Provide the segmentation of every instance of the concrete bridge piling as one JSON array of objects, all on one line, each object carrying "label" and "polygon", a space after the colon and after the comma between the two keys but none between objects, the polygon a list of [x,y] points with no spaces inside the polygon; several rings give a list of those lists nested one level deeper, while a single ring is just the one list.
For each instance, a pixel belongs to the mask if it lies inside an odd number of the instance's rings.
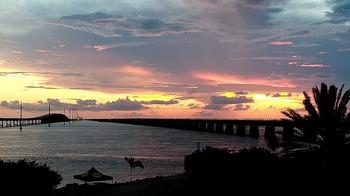
[{"label": "concrete bridge piling", "polygon": [[255,125],[250,125],[249,130],[249,136],[251,137],[258,138],[260,136],[259,131],[259,126]]},{"label": "concrete bridge piling", "polygon": [[236,135],[241,136],[245,136],[246,134],[246,126],[243,124],[238,124],[237,126]]}]

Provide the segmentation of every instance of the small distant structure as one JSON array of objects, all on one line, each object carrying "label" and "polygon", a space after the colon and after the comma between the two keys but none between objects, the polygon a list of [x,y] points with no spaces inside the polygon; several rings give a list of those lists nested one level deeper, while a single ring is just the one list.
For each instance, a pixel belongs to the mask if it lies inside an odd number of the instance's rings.
[{"label": "small distant structure", "polygon": [[110,180],[113,181],[113,177],[111,176],[105,175],[103,174],[93,167],[91,169],[84,173],[79,175],[74,175],[74,179],[77,179],[82,181],[86,183],[89,182],[106,181]]}]

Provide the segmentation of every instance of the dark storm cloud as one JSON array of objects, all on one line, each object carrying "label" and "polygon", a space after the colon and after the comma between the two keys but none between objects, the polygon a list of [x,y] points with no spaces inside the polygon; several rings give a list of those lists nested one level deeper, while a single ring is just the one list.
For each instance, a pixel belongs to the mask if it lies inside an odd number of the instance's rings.
[{"label": "dark storm cloud", "polygon": [[292,95],[292,93],[282,94],[284,93],[275,93],[273,94],[269,94],[266,96],[276,97],[274,98],[285,97],[291,97]]},{"label": "dark storm cloud", "polygon": [[[62,109],[68,106],[69,106],[69,104],[61,102],[59,99],[49,99],[45,102],[39,101],[35,103],[23,103],[23,110],[26,111],[48,111],[48,105],[50,102],[52,109]],[[19,109],[20,107],[20,102],[18,101],[1,101],[0,105],[2,108],[11,109]]]},{"label": "dark storm cloud", "polygon": [[243,111],[248,110],[252,107],[249,105],[241,104],[237,104],[235,105],[234,105],[232,109],[235,111]]},{"label": "dark storm cloud", "polygon": [[78,99],[75,104],[62,103],[60,100],[56,99],[51,99],[47,102],[51,103],[54,108],[74,107],[80,110],[95,111],[133,111],[144,110],[148,108],[144,105],[167,105],[176,104],[180,102],[177,100],[162,101],[162,100],[140,101],[132,100],[127,97],[128,98],[121,98],[114,101],[110,101],[105,103],[97,103],[97,100],[93,99],[85,100]]},{"label": "dark storm cloud", "polygon": [[[76,100],[76,104],[62,102],[58,99],[49,99],[45,102],[41,101],[34,103],[23,103],[23,109],[26,111],[48,111],[48,106],[49,102],[52,110],[61,110],[71,108],[75,108],[79,110],[86,111],[137,111],[147,109],[143,104],[139,102],[134,100],[130,100],[128,97],[124,99],[117,99],[116,101],[112,101],[104,103],[98,104],[96,100]],[[19,101],[0,101],[0,107],[8,109],[17,109],[21,106]]]},{"label": "dark storm cloud", "polygon": [[303,31],[298,31],[291,34],[289,35],[292,36],[301,36],[310,34],[312,32],[309,30],[301,30]]},{"label": "dark storm cloud", "polygon": [[224,96],[211,96],[211,102],[204,107],[203,109],[210,110],[247,110],[251,107],[250,106],[246,104],[249,104],[254,102],[254,99],[243,96],[228,97]]},{"label": "dark storm cloud", "polygon": [[105,104],[98,105],[97,109],[99,110],[108,111],[116,110],[127,111],[132,111],[143,110],[147,108],[144,105],[137,101],[131,100],[128,98],[124,99],[119,99],[115,101],[105,103]]},{"label": "dark storm cloud", "polygon": [[168,105],[177,104],[180,102],[177,100],[172,99],[174,100],[162,101],[164,100],[158,100],[146,101],[142,102],[143,104],[152,105]]},{"label": "dark storm cloud", "polygon": [[334,23],[339,24],[337,23],[342,23],[349,22],[350,20],[350,1],[346,0],[329,0],[329,2],[332,6],[332,11],[328,13],[328,15],[331,19],[328,22]]},{"label": "dark storm cloud", "polygon": [[235,93],[235,94],[240,95],[247,95],[250,93],[247,91],[238,91],[236,92]]},{"label": "dark storm cloud", "polygon": [[207,105],[202,109],[211,110],[224,110],[228,108],[229,107],[224,106],[226,105],[219,104],[215,104],[211,103]]},{"label": "dark storm cloud", "polygon": [[51,21],[52,24],[62,25],[70,28],[77,29],[96,34],[104,37],[139,36],[161,36],[165,35],[178,34],[193,31],[192,27],[190,27],[188,23],[183,20],[178,20],[162,19],[139,16],[132,18],[107,14],[100,12],[96,13],[81,15],[76,15],[66,16],[59,19],[60,20]]},{"label": "dark storm cloud", "polygon": [[42,85],[38,86],[28,85],[30,86],[26,86],[25,88],[32,89],[42,89],[51,90],[60,89],[55,87],[44,86]]},{"label": "dark storm cloud", "polygon": [[[213,21],[218,22],[228,27],[237,27],[238,23],[244,24],[245,27],[252,28],[262,27],[272,25],[270,22],[272,15],[283,11],[283,7],[277,6],[282,4],[286,1],[284,0],[227,0],[185,0],[184,2],[191,6],[195,8],[199,7],[203,9],[203,14],[211,15]],[[243,21],[238,21],[234,18],[238,18]]]},{"label": "dark storm cloud", "polygon": [[246,97],[247,96],[238,96],[230,98],[231,97],[221,96],[212,96],[211,99],[212,103],[215,104],[220,104],[224,105],[229,104],[236,104],[249,103],[253,103],[254,101],[254,99]]},{"label": "dark storm cloud", "polygon": [[65,73],[49,72],[0,72],[0,76],[17,75],[34,75],[32,74],[37,75],[55,75],[59,76],[74,77],[79,77],[83,76],[83,74],[77,73]]},{"label": "dark storm cloud", "polygon": [[97,101],[93,99],[94,100],[77,100],[76,104],[77,103],[79,105],[89,106],[93,106],[97,105]]}]

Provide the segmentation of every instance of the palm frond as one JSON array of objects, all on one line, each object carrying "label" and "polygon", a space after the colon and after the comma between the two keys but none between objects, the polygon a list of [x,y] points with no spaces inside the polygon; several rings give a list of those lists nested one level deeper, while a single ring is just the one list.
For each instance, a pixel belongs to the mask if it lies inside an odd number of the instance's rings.
[{"label": "palm frond", "polygon": [[322,83],[321,82],[321,87],[320,94],[318,98],[319,102],[318,107],[319,117],[321,121],[327,120],[328,113],[329,103],[328,88],[326,84]]},{"label": "palm frond", "polygon": [[337,117],[341,119],[339,120],[344,120],[346,119],[347,105],[349,103],[350,99],[350,89],[346,91],[342,97],[338,107],[337,113]]},{"label": "palm frond", "polygon": [[124,158],[128,163],[130,166],[131,168],[133,166],[134,162],[134,157],[132,156],[130,157],[126,157]]},{"label": "palm frond", "polygon": [[311,100],[309,96],[306,92],[303,92],[305,98],[303,102],[305,108],[309,115],[311,120],[319,120],[320,118],[320,117],[315,107],[311,102]]},{"label": "palm frond", "polygon": [[283,114],[292,120],[297,121],[302,121],[304,119],[299,113],[294,110],[289,108],[290,109],[285,110],[287,111],[282,111],[282,115]]},{"label": "palm frond", "polygon": [[340,89],[337,96],[335,107],[335,111],[338,111],[340,99],[341,99],[342,93],[344,86],[344,84],[343,84]]},{"label": "palm frond", "polygon": [[[327,105],[327,119],[328,119],[334,118],[335,110],[334,111],[337,97],[337,93],[338,89],[333,85],[332,84],[329,88],[328,97],[328,101],[329,101]],[[333,120],[335,119],[331,119]]]}]

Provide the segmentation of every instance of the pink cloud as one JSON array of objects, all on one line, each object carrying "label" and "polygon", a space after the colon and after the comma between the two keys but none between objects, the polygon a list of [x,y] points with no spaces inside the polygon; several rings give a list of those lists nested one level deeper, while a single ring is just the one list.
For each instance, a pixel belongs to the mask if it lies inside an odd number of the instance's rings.
[{"label": "pink cloud", "polygon": [[104,50],[109,49],[109,47],[108,46],[98,45],[92,45],[94,46],[90,45],[84,46],[86,48],[90,48],[94,49],[99,52],[103,51]]},{"label": "pink cloud", "polygon": [[322,64],[303,64],[301,65],[300,66],[300,67],[304,67],[317,68],[324,68],[329,66]]},{"label": "pink cloud", "polygon": [[288,46],[293,45],[293,42],[289,41],[276,41],[268,43],[271,45],[280,46]]},{"label": "pink cloud", "polygon": [[44,54],[51,53],[51,51],[46,50],[42,49],[39,49],[35,50],[36,52]]},{"label": "pink cloud", "polygon": [[143,67],[134,65],[124,65],[126,66],[122,66],[117,69],[118,72],[127,74],[137,76],[152,76],[153,74],[152,70],[149,70]]},{"label": "pink cloud", "polygon": [[273,80],[265,78],[254,78],[244,77],[236,75],[231,75],[218,73],[202,72],[197,72],[192,74],[193,77],[202,80],[211,82],[213,84],[232,84],[261,85],[275,87],[280,87],[293,88],[296,86],[287,80]]},{"label": "pink cloud", "polygon": [[290,65],[297,65],[301,63],[299,62],[293,61],[288,63]]},{"label": "pink cloud", "polygon": [[24,52],[16,50],[12,50],[11,52],[17,54],[22,54]]}]

